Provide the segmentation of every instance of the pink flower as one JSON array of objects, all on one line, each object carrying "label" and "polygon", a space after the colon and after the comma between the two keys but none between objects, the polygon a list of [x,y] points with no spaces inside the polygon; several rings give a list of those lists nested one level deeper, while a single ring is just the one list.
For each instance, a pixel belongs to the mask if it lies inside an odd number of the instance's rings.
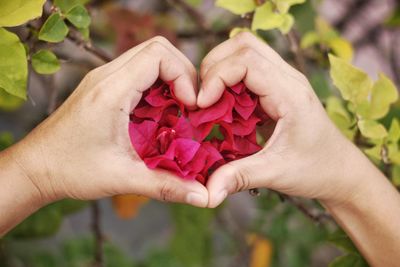
[{"label": "pink flower", "polygon": [[144,94],[136,109],[132,112],[129,132],[133,146],[139,155],[150,169],[159,168],[168,170],[186,179],[197,180],[205,185],[211,172],[226,162],[244,157],[259,151],[262,147],[256,143],[256,126],[266,121],[268,117],[262,110],[257,96],[249,91],[242,82],[226,90],[219,101],[209,108],[193,111],[186,109],[174,95],[172,84],[159,81],[148,90]]}]

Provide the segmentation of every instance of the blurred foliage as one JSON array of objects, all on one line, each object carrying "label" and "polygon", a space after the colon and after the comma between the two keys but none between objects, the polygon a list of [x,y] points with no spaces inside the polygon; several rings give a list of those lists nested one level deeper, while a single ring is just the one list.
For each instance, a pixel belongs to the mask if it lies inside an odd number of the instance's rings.
[{"label": "blurred foliage", "polygon": [[[338,31],[318,14],[319,0],[215,0],[216,7],[225,9],[233,15],[213,18],[208,29],[209,33],[229,32],[231,37],[243,31],[251,32],[280,51],[285,58],[295,65],[296,53],[306,59],[307,76],[324,105],[329,116],[346,137],[355,143],[391,180],[395,186],[400,187],[400,106],[397,89],[392,81],[383,73],[375,82],[364,72],[351,64],[355,48]],[[132,260],[122,248],[118,248],[111,240],[105,239],[103,245],[104,267],[177,267],[220,266],[221,259],[229,258],[227,266],[273,267],[283,266],[300,267],[309,266],[315,251],[330,242],[343,251],[343,255],[332,261],[331,267],[368,266],[347,235],[334,224],[315,224],[295,207],[282,201],[276,193],[269,192],[256,199],[255,217],[249,226],[234,226],[234,219],[228,217],[221,226],[221,219],[230,209],[224,206],[215,210],[207,210],[174,204],[169,206],[174,230],[166,246],[150,248],[144,258]],[[200,22],[186,14],[178,19],[166,11],[169,4],[160,1],[160,10],[153,14],[145,14],[114,3],[102,4],[109,1],[69,0],[28,0],[12,1],[0,0],[0,110],[11,111],[18,109],[26,100],[29,68],[33,69],[37,75],[51,75],[58,72],[64,63],[56,48],[67,38],[76,37],[79,46],[93,47],[96,43],[113,45],[116,54],[120,54],[135,45],[155,35],[165,35],[174,45],[179,45],[181,36],[194,29],[195,34],[202,31],[196,28]],[[45,207],[25,220],[0,241],[0,265],[6,267],[15,265],[35,267],[50,266],[73,267],[90,266],[93,262],[96,240],[92,237],[63,240],[62,244],[47,251],[31,246],[27,250],[13,249],[13,244],[36,239],[43,239],[57,233],[65,217],[86,208],[87,202],[72,200],[63,200]],[[149,199],[132,195],[117,196],[112,199],[114,210],[120,218],[127,219],[135,218]],[[384,27],[393,28],[400,26],[400,12],[398,8],[386,20]],[[3,131],[0,135],[0,151],[14,143],[13,134]],[[183,2],[196,9],[202,6],[202,0],[188,0]],[[318,211],[322,208],[314,202],[307,202],[308,207]],[[200,51],[205,51],[206,42],[195,40]],[[292,51],[293,43],[286,43],[298,39],[298,51]]]}]

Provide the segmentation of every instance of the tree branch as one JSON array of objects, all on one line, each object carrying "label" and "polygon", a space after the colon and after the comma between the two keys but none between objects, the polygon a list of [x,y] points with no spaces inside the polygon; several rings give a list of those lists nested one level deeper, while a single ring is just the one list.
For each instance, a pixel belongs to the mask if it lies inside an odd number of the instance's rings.
[{"label": "tree branch", "polygon": [[95,239],[94,258],[93,267],[104,267],[103,246],[103,235],[101,230],[100,221],[100,209],[98,201],[92,201],[91,204],[91,208],[92,222],[91,226],[93,234]]}]

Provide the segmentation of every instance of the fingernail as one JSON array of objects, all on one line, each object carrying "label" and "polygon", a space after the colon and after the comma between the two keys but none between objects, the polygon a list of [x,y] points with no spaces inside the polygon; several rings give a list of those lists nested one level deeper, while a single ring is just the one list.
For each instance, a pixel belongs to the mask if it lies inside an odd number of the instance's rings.
[{"label": "fingernail", "polygon": [[215,202],[213,202],[217,205],[220,205],[225,199],[227,196],[228,195],[227,190],[223,189],[225,190],[220,191],[216,196],[215,198]]},{"label": "fingernail", "polygon": [[208,199],[205,196],[195,192],[190,192],[186,197],[186,202],[191,205],[199,207],[206,207],[208,203]]}]

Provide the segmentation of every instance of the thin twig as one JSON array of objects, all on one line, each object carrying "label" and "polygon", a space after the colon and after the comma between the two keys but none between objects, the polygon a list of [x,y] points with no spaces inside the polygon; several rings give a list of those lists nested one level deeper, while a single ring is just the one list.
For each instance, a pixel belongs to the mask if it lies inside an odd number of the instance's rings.
[{"label": "thin twig", "polygon": [[92,225],[91,225],[95,240],[94,259],[93,267],[103,267],[104,265],[103,252],[103,235],[101,230],[100,221],[101,214],[100,213],[100,209],[98,201],[92,201],[91,204],[92,221]]},{"label": "thin twig", "polygon": [[72,29],[70,29],[70,31],[67,37],[67,39],[71,41],[77,45],[78,46],[82,47],[87,51],[99,58],[105,62],[111,62],[113,58],[108,55],[105,51],[95,46],[89,41],[85,41],[76,30]]},{"label": "thin twig", "polygon": [[290,49],[294,56],[297,67],[304,75],[307,75],[306,63],[305,58],[299,44],[299,39],[295,31],[291,30],[287,35],[287,39],[290,47]]},{"label": "thin twig", "polygon": [[278,194],[280,195],[280,197],[294,206],[307,217],[313,221],[318,224],[320,224],[324,221],[329,220],[327,221],[331,221],[334,219],[328,213],[324,212],[320,212],[312,211],[301,202],[298,200],[290,196],[282,194]]}]

